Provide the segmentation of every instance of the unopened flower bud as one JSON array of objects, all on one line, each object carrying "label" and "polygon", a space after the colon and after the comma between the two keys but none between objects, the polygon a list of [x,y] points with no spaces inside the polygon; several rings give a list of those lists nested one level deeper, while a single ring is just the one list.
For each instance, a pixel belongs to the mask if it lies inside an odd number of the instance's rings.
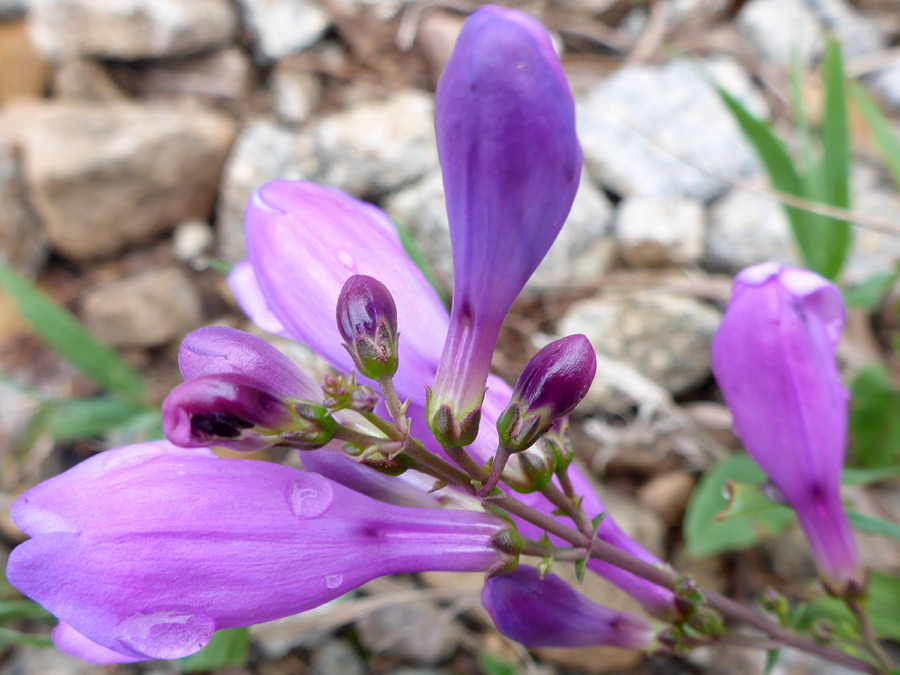
[{"label": "unopened flower bud", "polygon": [[501,442],[514,453],[526,449],[548,430],[557,419],[570,413],[588,392],[596,371],[596,356],[589,340],[583,335],[573,335],[556,340],[539,351],[529,362],[518,378],[511,402],[498,419],[497,426]]},{"label": "unopened flower bud", "polygon": [[546,456],[553,456],[555,460],[555,471],[562,471],[568,468],[574,459],[574,449],[569,431],[568,416],[556,420],[538,442],[542,452]]},{"label": "unopened flower bud", "polygon": [[397,311],[393,298],[387,288],[376,279],[363,275],[354,275],[345,282],[338,298],[336,315],[339,331],[346,342],[345,346],[361,374],[376,380],[384,376],[394,376],[398,366],[398,344]]}]

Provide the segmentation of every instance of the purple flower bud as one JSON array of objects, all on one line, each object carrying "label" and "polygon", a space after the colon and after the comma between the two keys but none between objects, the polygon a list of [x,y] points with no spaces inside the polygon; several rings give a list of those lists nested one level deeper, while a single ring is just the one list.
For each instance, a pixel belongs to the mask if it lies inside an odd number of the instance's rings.
[{"label": "purple flower bud", "polygon": [[177,387],[168,395],[163,404],[163,428],[167,438],[173,443],[182,447],[203,447],[213,445],[222,445],[241,450],[257,450],[275,445],[286,445],[303,448],[320,447],[331,440],[336,425],[322,406],[313,403],[293,400],[261,381],[246,375],[232,373],[200,376],[186,381]]},{"label": "purple flower bud", "polygon": [[590,388],[596,372],[596,356],[590,341],[583,335],[578,334],[559,339],[542,348],[528,363],[520,375],[514,389],[512,400],[496,422],[501,443],[514,452],[525,450],[547,431],[555,421],[571,412],[584,397]]},{"label": "purple flower bud", "polygon": [[580,177],[583,158],[576,138],[574,107],[565,76],[546,30],[535,20],[517,11],[485,6],[467,19],[437,89],[435,120],[453,250],[454,282],[450,329],[436,377],[430,414],[446,404],[458,419],[480,406],[499,330],[509,308],[554,241],[571,208]]},{"label": "purple flower bud", "polygon": [[221,459],[204,449],[183,450],[163,441],[103,452],[24,493],[11,508],[12,519],[31,539],[17,547],[8,558],[7,577],[15,587],[47,608],[87,642],[96,645],[132,658],[180,658],[203,648],[214,631],[268,621],[314,608],[381,575],[432,570],[486,572],[509,557],[495,549],[491,540],[509,524],[484,512],[403,507],[377,502],[320,476],[273,463],[239,459]]},{"label": "purple flower bud", "polygon": [[653,631],[648,621],[635,615],[616,611],[597,605],[575,590],[559,577],[551,573],[542,579],[534,568],[522,565],[512,573],[488,579],[482,592],[482,602],[500,632],[527,647],[579,647],[604,645],[635,649],[650,649],[654,643]]},{"label": "purple flower bud", "polygon": [[398,347],[397,312],[393,298],[387,288],[376,279],[363,275],[353,275],[345,282],[338,297],[336,315],[339,330],[345,341],[345,346],[360,374],[376,380],[385,376],[391,377],[396,373],[398,365]]},{"label": "purple flower bud", "polygon": [[737,276],[724,319],[711,344],[712,369],[734,419],[734,427],[748,453],[796,511],[818,565],[826,579],[841,586],[859,577],[859,556],[838,491],[846,447],[848,394],[841,381],[835,355],[843,327],[844,311],[840,290],[822,277],[805,270],[766,263],[746,269]]}]

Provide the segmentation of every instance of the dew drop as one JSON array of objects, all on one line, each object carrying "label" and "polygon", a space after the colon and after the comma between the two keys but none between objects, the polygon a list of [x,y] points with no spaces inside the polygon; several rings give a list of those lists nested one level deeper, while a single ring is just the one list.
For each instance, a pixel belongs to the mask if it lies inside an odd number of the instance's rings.
[{"label": "dew drop", "polygon": [[325,576],[325,586],[329,589],[334,590],[340,587],[343,582],[343,575],[338,573],[334,574],[330,574]]},{"label": "dew drop", "polygon": [[357,266],[356,261],[353,255],[349,252],[343,249],[337,249],[335,252],[336,259],[350,271],[355,273]]},{"label": "dew drop", "polygon": [[302,473],[290,481],[286,490],[286,496],[288,504],[293,514],[300,519],[311,519],[319,517],[329,509],[333,501],[333,490],[328,480],[318,474],[308,473]]},{"label": "dew drop", "polygon": [[142,655],[163,659],[177,659],[193,654],[206,645],[214,632],[215,626],[211,618],[198,610],[186,609],[173,609],[142,612],[130,616],[120,621],[115,628],[116,637],[122,645]]}]

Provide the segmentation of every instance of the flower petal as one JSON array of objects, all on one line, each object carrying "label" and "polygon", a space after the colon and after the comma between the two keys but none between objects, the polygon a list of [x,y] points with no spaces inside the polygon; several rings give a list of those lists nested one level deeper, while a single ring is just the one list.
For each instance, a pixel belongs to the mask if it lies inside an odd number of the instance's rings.
[{"label": "flower petal", "polygon": [[142,660],[141,658],[128,656],[109,649],[93,642],[78,632],[65,622],[60,622],[53,630],[51,634],[54,644],[60,651],[92,663],[103,665],[122,663],[130,663]]}]

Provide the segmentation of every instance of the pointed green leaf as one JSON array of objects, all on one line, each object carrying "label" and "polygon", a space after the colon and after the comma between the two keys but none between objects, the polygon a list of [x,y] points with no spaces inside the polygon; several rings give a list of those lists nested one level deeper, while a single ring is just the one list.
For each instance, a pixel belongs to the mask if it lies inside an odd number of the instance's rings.
[{"label": "pointed green leaf", "polygon": [[187,673],[204,672],[220,668],[241,667],[246,664],[250,641],[249,631],[246,627],[217,631],[204,648],[192,655],[179,660],[180,672]]},{"label": "pointed green leaf", "polygon": [[861,283],[843,289],[844,300],[848,306],[858,308],[868,312],[874,312],[881,304],[900,279],[900,272],[896,271],[877,272]]},{"label": "pointed green leaf", "polygon": [[764,495],[758,484],[745,483],[728,480],[723,487],[727,502],[725,508],[712,520],[719,522],[738,517],[754,515],[758,516],[775,509],[791,510],[785,506],[774,502]]},{"label": "pointed green leaf", "polygon": [[575,561],[575,567],[576,577],[579,583],[582,583],[585,577],[588,558],[586,557]]},{"label": "pointed green leaf", "polygon": [[842,474],[842,479],[841,481],[843,485],[865,485],[893,479],[900,477],[900,465],[894,465],[880,468],[868,469],[845,469]]},{"label": "pointed green leaf", "polygon": [[774,649],[767,651],[766,661],[765,666],[765,674],[768,675],[773,671],[779,660],[780,656],[780,648],[778,649]]},{"label": "pointed green leaf", "polygon": [[53,414],[49,421],[48,428],[55,441],[65,441],[104,435],[112,430],[132,424],[139,418],[145,418],[150,412],[158,416],[157,410],[112,397],[98,397],[96,398],[63,400],[55,403]]},{"label": "pointed green leaf", "polygon": [[12,645],[26,645],[42,647],[53,647],[52,639],[49,636],[24,633],[10,629],[0,627],[0,648]]},{"label": "pointed green leaf", "polygon": [[28,600],[4,600],[0,602],[0,622],[16,619],[48,620],[55,621],[54,616],[35,602]]},{"label": "pointed green leaf", "polygon": [[859,512],[848,510],[847,515],[851,525],[856,530],[872,535],[878,535],[885,536],[900,541],[900,525],[868,514],[864,514]]}]

